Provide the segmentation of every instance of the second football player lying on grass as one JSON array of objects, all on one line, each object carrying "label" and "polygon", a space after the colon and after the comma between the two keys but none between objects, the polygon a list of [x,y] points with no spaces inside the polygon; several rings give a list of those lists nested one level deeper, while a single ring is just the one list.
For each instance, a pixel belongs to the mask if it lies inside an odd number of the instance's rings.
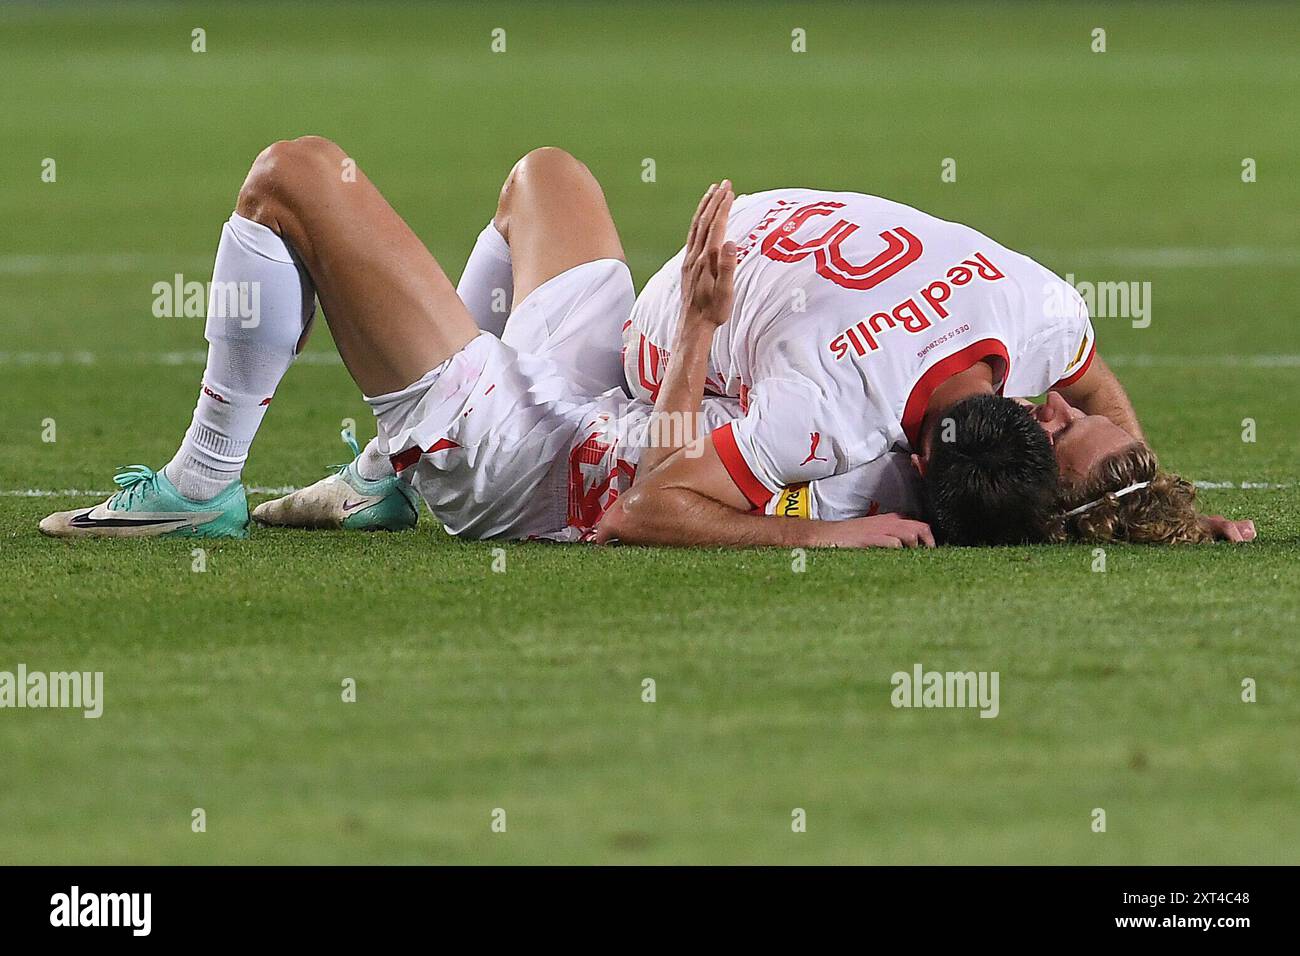
[{"label": "second football player lying on grass", "polygon": [[[700,205],[688,244],[636,300],[618,236],[598,184],[584,166],[559,149],[535,150],[514,166],[494,216],[478,239],[458,288],[365,176],[347,182],[336,174],[346,154],[327,140],[309,137],[268,147],[253,165],[218,250],[213,284],[259,282],[262,308],[257,323],[210,314],[208,363],[191,427],[175,457],[160,474],[141,466],[118,477],[124,489],[99,507],[49,515],[40,528],[52,535],[244,535],[248,512],[239,474],[270,398],[306,335],[318,295],[344,363],[375,411],[380,436],[339,475],[258,509],[257,518],[273,524],[393,528],[413,524],[412,488],[452,533],[479,538],[600,539],[674,545],[912,546],[931,543],[929,528],[890,510],[920,511],[912,468],[922,472],[936,530],[950,542],[977,543],[1081,537],[1170,541],[1254,537],[1249,523],[1197,518],[1186,482],[1157,472],[1123,391],[1094,354],[1091,326],[1072,291],[1043,268],[971,230],[879,198],[785,189],[734,200],[729,187],[713,188]],[[630,383],[679,422],[710,391],[701,409],[709,440],[683,448],[642,448],[651,406],[625,397],[624,331]],[[1041,393],[1056,383],[1080,410],[1058,396],[1035,410],[998,396]],[[509,317],[491,307],[503,289],[514,298]],[[669,344],[680,356],[664,369]]]},{"label": "second football player lying on grass", "polygon": [[[854,193],[783,189],[737,199],[724,236],[736,246],[735,303],[730,320],[701,348],[707,389],[739,399],[746,417],[712,433],[712,451],[695,461],[682,457],[650,476],[605,519],[625,539],[669,544],[723,514],[714,503],[741,510],[808,481],[846,473],[887,453],[908,453],[924,484],[927,515],[943,541],[972,544],[1075,539],[1167,542],[1254,538],[1253,524],[1196,515],[1192,485],[1158,469],[1123,387],[1098,356],[1087,308],[1074,288],[1034,261],[971,229],[883,199]],[[634,306],[625,359],[626,379],[636,395],[652,402],[679,327],[684,286],[683,250],[649,281]],[[1048,395],[1040,407],[1001,395]]]}]

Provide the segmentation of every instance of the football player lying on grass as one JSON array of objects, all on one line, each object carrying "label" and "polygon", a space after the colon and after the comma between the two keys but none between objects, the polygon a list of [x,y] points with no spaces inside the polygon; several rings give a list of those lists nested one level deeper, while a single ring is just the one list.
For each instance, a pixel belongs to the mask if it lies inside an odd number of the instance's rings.
[{"label": "football player lying on grass", "polygon": [[[943,480],[929,482],[930,512],[945,511],[950,538],[963,521],[981,524],[966,531],[972,542],[991,539],[990,521],[1010,521],[1019,528],[1003,540],[1118,540],[1166,542],[1254,538],[1253,524],[1196,515],[1193,486],[1179,477],[1158,472],[1155,456],[1143,441],[1130,405],[1114,376],[1101,372],[1077,397],[1115,415],[1127,429],[1101,414],[1089,417],[1052,390],[1041,407],[1020,398],[1012,403],[981,390],[988,373],[977,367],[974,386],[943,380],[933,393],[952,386],[976,396],[952,406],[945,397],[930,403],[935,427],[920,423],[921,453],[910,456],[919,478],[943,474]],[[625,368],[630,377],[648,385],[658,415],[666,419],[695,413],[706,390],[727,379],[710,362],[721,340],[718,330],[732,315],[738,245],[723,238],[734,199],[724,183],[722,192],[706,195],[684,251],[646,288],[635,312],[632,328],[653,326],[642,303],[654,305],[656,280],[666,285],[668,302],[681,297],[680,321],[671,323],[676,344],[662,380],[645,374],[646,336],[640,332],[643,354]],[[730,524],[734,519],[698,490],[717,478],[717,470],[662,445],[644,452],[634,488],[611,507],[600,524],[597,541],[619,539],[653,543],[674,543],[684,522],[703,528],[713,523]],[[1022,480],[1036,469],[1051,476],[1055,494],[1040,516],[1003,510],[1007,484]],[[767,498],[767,490],[747,468],[749,458],[728,443],[714,446],[738,488],[755,487],[754,505]],[[1008,433],[1028,454],[1020,464],[1006,451]],[[816,457],[820,434],[813,431],[805,466]],[[877,315],[858,331],[870,342]],[[725,480],[714,484],[719,499],[732,490]],[[962,426],[973,432],[963,441],[956,437]],[[696,229],[715,233],[704,242]],[[733,432],[749,421],[724,425]],[[752,243],[763,226],[745,236]],[[666,350],[652,346],[652,354],[665,355]],[[788,501],[788,487],[777,498]]]},{"label": "football player lying on grass", "polygon": [[[849,472],[884,453],[909,454],[923,482],[926,514],[941,541],[968,545],[1060,540],[1168,542],[1253,539],[1253,524],[1196,514],[1192,485],[1159,469],[1123,387],[1098,356],[1086,306],[1073,287],[1033,261],[966,227],[875,196],[789,188],[737,198],[724,236],[737,250],[733,315],[707,342],[695,342],[681,325],[682,250],[647,283],[633,309],[624,371],[633,394],[654,402],[673,342],[701,351],[707,393],[734,396],[748,415],[713,432],[703,455],[669,459],[611,511],[602,529],[625,540],[667,545],[690,540],[792,486]],[[1001,397],[1048,394],[1043,406]]]},{"label": "football player lying on grass", "polygon": [[[241,470],[274,391],[306,338],[318,296],[344,364],[376,413],[379,436],[338,474],[258,510],[258,518],[272,525],[410,528],[417,519],[417,493],[451,533],[473,538],[590,540],[608,505],[631,484],[652,407],[628,398],[622,382],[622,331],[635,297],[631,277],[600,187],[586,168],[560,149],[534,150],[514,167],[502,191],[497,211],[475,245],[458,289],[454,289],[432,256],[366,177],[341,178],[345,152],[323,138],[307,137],[270,146],[255,161],[218,245],[207,325],[208,359],[193,419],[176,456],[159,472],[137,465],[116,476],[122,490],[97,507],[57,513],[42,520],[40,531],[54,536],[246,536],[249,517]],[[886,455],[853,472],[800,491],[804,508],[815,496],[827,521],[734,513],[736,527],[692,535],[680,544],[797,543],[815,547],[931,544],[926,524],[893,514],[851,515],[916,505],[906,457]],[[257,282],[262,306],[253,320],[218,302],[219,291]],[[741,415],[738,401],[714,398],[701,411],[708,429]],[[515,300],[508,319],[491,308],[502,289]]]},{"label": "football player lying on grass", "polygon": [[[633,304],[631,280],[600,188],[585,168],[560,150],[536,150],[515,166],[455,290],[425,248],[363,175],[346,182],[337,174],[345,154],[326,140],[311,137],[272,145],[254,164],[218,249],[213,288],[259,282],[263,309],[251,324],[216,307],[208,319],[209,359],[193,421],[177,454],[160,474],[140,466],[117,477],[124,490],[94,509],[52,514],[40,527],[55,535],[246,534],[247,507],[239,475],[271,395],[305,337],[318,294],[345,364],[376,412],[380,435],[338,475],[257,510],[260,521],[301,526],[408,527],[416,521],[414,487],[451,532],[471,537],[588,539],[634,473],[650,406],[629,404],[621,394],[620,329]],[[1152,483],[1068,517],[1058,494],[1058,472],[1074,496],[1121,492],[1134,468],[1154,468],[1153,457],[1120,467],[1118,453],[1134,453],[1141,434],[1121,388],[1093,357],[1090,325],[1072,290],[1036,264],[967,229],[871,196],[786,190],[743,198],[723,237],[737,245],[735,318],[714,335],[705,376],[708,441],[674,453],[640,483],[632,506],[615,509],[602,533],[647,544],[927,544],[921,528],[894,515],[792,523],[772,511],[833,519],[899,506],[914,510],[902,464],[912,452],[942,531],[954,542],[1038,540],[1070,533],[1161,540],[1254,533],[1244,525],[1198,521],[1177,484]],[[657,397],[669,339],[682,329],[682,251],[647,287],[633,313],[628,380],[649,398]],[[1055,400],[1032,413],[997,393],[1037,394],[1057,379],[1088,417]],[[892,308],[877,303],[906,293],[911,279],[950,258],[955,264]],[[881,342],[930,330],[919,349],[885,349]],[[503,288],[515,297],[509,322],[490,305]],[[854,320],[819,347],[824,330]]]},{"label": "football player lying on grass", "polygon": [[[924,485],[925,512],[941,542],[964,544],[1073,540],[1171,543],[1255,537],[1252,523],[1197,515],[1192,485],[1159,469],[1121,384],[1098,357],[1086,305],[1071,286],[1037,263],[971,229],[877,197],[819,190],[784,189],[737,198],[724,236],[737,250],[733,315],[707,342],[695,342],[680,324],[684,249],[649,281],[634,305],[624,369],[635,395],[654,402],[675,341],[701,351],[706,391],[736,398],[748,414],[714,432],[703,456],[668,460],[610,512],[603,530],[627,541],[673,544],[809,481],[846,473],[887,452],[909,454]],[[1042,406],[1003,396],[1048,395]]]}]

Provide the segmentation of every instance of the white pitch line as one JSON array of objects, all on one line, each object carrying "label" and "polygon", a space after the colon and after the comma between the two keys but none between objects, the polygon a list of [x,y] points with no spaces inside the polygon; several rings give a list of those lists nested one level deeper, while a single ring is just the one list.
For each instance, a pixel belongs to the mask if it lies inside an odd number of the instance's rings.
[{"label": "white pitch line", "polygon": [[1103,356],[1110,366],[1142,368],[1150,367],[1199,368],[1300,368],[1300,355],[1290,354],[1221,355],[1189,356],[1139,354],[1118,354]]},{"label": "white pitch line", "polygon": [[1030,253],[1035,259],[1051,261],[1058,266],[1062,263],[1081,263],[1143,268],[1190,269],[1242,266],[1285,266],[1300,267],[1300,247],[1272,247],[1233,246],[1220,248],[1204,247],[1106,247],[1071,249],[1034,249]]},{"label": "white pitch line", "polygon": [[[48,489],[0,489],[0,497],[31,498],[106,498],[115,492],[103,490]],[[285,495],[299,490],[298,486],[281,486],[277,487],[259,486],[251,486],[246,489],[249,494]]]},{"label": "white pitch line", "polygon": [[161,253],[59,253],[55,254],[0,254],[0,275],[11,276],[87,274],[126,274],[150,271],[169,270],[168,281],[176,271],[211,270],[214,256],[184,255]]},{"label": "white pitch line", "polygon": [[[191,351],[143,352],[102,355],[91,351],[44,351],[0,352],[0,366],[45,367],[68,365],[79,366],[105,365],[110,366],[205,366],[207,357],[205,350]],[[337,352],[311,351],[299,355],[295,361],[299,364],[318,366],[336,366],[342,364]]]},{"label": "white pitch line", "polygon": [[1209,481],[1201,480],[1192,482],[1198,489],[1215,490],[1283,490],[1295,487],[1295,482],[1273,483],[1244,481],[1240,482],[1224,481]]}]

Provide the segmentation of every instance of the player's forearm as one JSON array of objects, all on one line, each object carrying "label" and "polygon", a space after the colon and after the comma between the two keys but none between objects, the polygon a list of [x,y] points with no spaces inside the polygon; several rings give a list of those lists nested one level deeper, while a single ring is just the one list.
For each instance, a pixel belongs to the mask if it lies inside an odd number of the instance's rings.
[{"label": "player's forearm", "polygon": [[646,445],[638,465],[638,480],[647,476],[676,451],[700,440],[698,428],[708,370],[709,354],[716,325],[686,309],[663,382],[660,388],[646,435]]},{"label": "player's forearm", "polygon": [[745,513],[690,490],[676,487],[634,488],[622,498],[602,522],[598,540],[616,539],[624,543],[655,546],[744,547],[766,546],[787,547],[833,547],[838,545],[833,522]]},{"label": "player's forearm", "polygon": [[1088,374],[1075,386],[1062,390],[1063,397],[1086,414],[1104,415],[1135,438],[1145,442],[1145,438],[1135,411],[1122,385],[1100,356],[1095,356]]}]

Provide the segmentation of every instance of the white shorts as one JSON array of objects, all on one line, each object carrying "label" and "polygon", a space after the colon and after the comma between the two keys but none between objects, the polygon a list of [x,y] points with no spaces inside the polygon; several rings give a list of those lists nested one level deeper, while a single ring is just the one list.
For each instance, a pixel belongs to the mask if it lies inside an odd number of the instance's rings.
[{"label": "white shorts", "polygon": [[605,259],[584,263],[551,279],[529,294],[509,317],[502,339],[483,332],[456,354],[403,390],[367,399],[378,418],[381,441],[403,478],[410,481],[449,533],[472,538],[577,538],[570,522],[569,462],[579,431],[594,408],[606,407],[615,414],[628,404],[621,367],[622,333],[635,297],[631,275],[623,261]]}]

